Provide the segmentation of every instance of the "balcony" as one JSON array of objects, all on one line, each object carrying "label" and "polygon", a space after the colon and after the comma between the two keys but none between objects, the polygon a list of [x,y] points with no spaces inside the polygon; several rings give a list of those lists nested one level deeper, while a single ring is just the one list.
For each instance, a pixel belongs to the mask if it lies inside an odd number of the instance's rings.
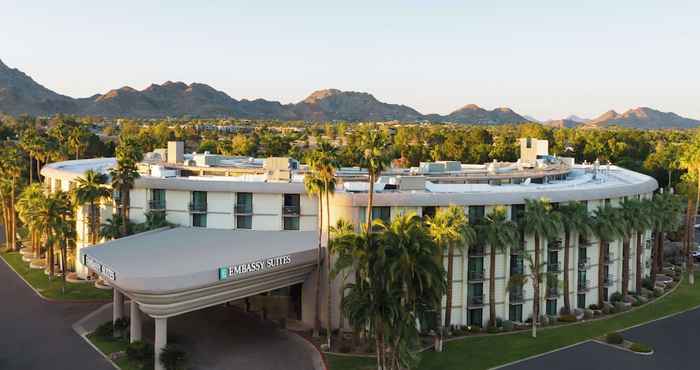
[{"label": "balcony", "polygon": [[524,301],[524,290],[521,288],[517,289],[511,289],[509,292],[509,300],[510,304],[516,304],[523,303]]},{"label": "balcony", "polygon": [[234,207],[234,213],[237,215],[252,215],[252,206],[248,205],[242,205],[236,204]]},{"label": "balcony", "polygon": [[511,265],[510,268],[510,275],[523,275],[524,271],[524,267],[521,263],[520,265]]},{"label": "balcony", "polygon": [[154,211],[163,211],[166,209],[165,202],[164,200],[150,200],[149,203],[149,210]]},{"label": "balcony", "polygon": [[290,217],[294,217],[299,216],[300,212],[300,207],[298,206],[283,206],[282,209],[282,215],[285,216]]},{"label": "balcony", "polygon": [[614,261],[614,254],[610,252],[609,252],[605,254],[603,259],[605,264],[612,264]]},{"label": "balcony", "polygon": [[603,279],[603,284],[604,286],[609,287],[613,285],[614,283],[613,276],[609,274],[607,275],[605,275]]},{"label": "balcony", "polygon": [[549,298],[555,298],[559,296],[559,291],[558,287],[547,287],[546,290],[546,297]]},{"label": "balcony", "polygon": [[561,240],[559,239],[548,240],[548,250],[552,250],[552,251],[556,250],[560,250],[563,248],[563,244]]},{"label": "balcony", "polygon": [[589,291],[590,287],[590,282],[589,280],[586,280],[582,281],[578,281],[577,286],[577,291],[580,292],[585,292]]},{"label": "balcony", "polygon": [[483,281],[484,279],[484,275],[485,275],[483,270],[469,270],[468,273],[468,281],[471,282],[476,282]]},{"label": "balcony", "polygon": [[207,211],[207,204],[203,202],[190,202],[188,208],[190,213],[206,213]]},{"label": "balcony", "polygon": [[582,257],[584,258],[579,258],[578,265],[578,269],[581,270],[587,270],[590,266],[590,258],[586,257]]},{"label": "balcony", "polygon": [[561,268],[560,263],[556,262],[550,262],[552,263],[547,263],[547,271],[550,272],[561,272]]},{"label": "balcony", "polygon": [[468,307],[473,308],[480,307],[484,305],[484,296],[482,295],[470,295],[467,300]]},{"label": "balcony", "polygon": [[470,257],[483,257],[485,253],[485,247],[482,245],[474,245],[469,247],[469,249],[468,253]]}]

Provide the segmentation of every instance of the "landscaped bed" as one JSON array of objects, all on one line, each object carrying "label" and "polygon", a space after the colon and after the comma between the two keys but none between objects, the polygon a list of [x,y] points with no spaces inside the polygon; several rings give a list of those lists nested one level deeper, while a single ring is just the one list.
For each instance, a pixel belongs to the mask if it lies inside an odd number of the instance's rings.
[{"label": "landscaped bed", "polygon": [[85,284],[65,283],[65,291],[63,291],[64,285],[60,276],[56,276],[50,282],[43,269],[31,269],[28,264],[22,260],[22,255],[18,252],[7,252],[0,253],[0,257],[17,273],[44,297],[49,299],[62,300],[103,300],[107,301],[112,299],[112,291],[96,289],[92,284]]},{"label": "landscaped bed", "polygon": [[[576,324],[550,328],[538,331],[537,339],[533,339],[527,331],[501,335],[487,335],[471,336],[447,342],[443,354],[430,351],[423,353],[418,369],[423,370],[454,369],[486,369],[511,362],[598,337],[671,314],[680,312],[700,306],[700,286],[691,287],[685,279],[681,282],[675,291],[655,301],[644,305],[632,311],[595,320],[581,322]],[[374,358],[367,358],[326,355],[329,370],[369,369],[376,368]],[[700,274],[696,274],[696,280],[700,278]]]}]

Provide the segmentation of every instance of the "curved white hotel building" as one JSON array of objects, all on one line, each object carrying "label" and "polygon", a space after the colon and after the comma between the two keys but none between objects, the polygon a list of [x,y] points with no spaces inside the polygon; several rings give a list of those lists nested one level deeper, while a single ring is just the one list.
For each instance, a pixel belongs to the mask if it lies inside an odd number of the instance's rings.
[{"label": "curved white hotel building", "polygon": [[[314,288],[318,222],[318,200],[306,194],[303,183],[306,167],[289,158],[258,159],[194,153],[185,155],[182,142],[170,142],[167,148],[148,153],[139,167],[140,174],[130,195],[130,217],[133,222],[145,222],[147,214],[159,215],[179,227],[143,233],[86,248],[87,234],[84,209],[78,216],[79,243],[75,267],[82,277],[92,269],[116,289],[115,302],[126,296],[138,303],[137,309],[155,318],[162,332],[168,317],[209,306],[269,292],[287,297],[288,315],[309,324],[313,322]],[[435,214],[439,208],[454,205],[462,206],[472,223],[499,205],[507,206],[509,218],[516,220],[523,215],[525,199],[547,198],[554,203],[583,201],[591,212],[606,204],[615,206],[625,198],[650,198],[658,186],[653,178],[620,167],[575,164],[572,159],[548,156],[546,140],[520,139],[521,157],[517,163],[461,164],[457,162],[432,162],[408,169],[391,169],[384,172],[375,187],[373,216],[386,220],[406,212],[416,212],[419,216]],[[488,284],[496,285],[496,313],[503,320],[524,321],[531,315],[533,291],[529,282],[520,290],[506,292],[509,277],[527,270],[520,247],[497,255],[495,266],[489,266],[488,249],[479,243],[454,259],[452,323],[467,325],[485,325],[488,319]],[[551,240],[541,249],[549,271],[569,275],[572,306],[584,307],[597,302],[596,288],[604,283],[608,295],[621,290],[622,241],[612,242],[603,266],[598,264],[598,243],[593,237],[579,238],[576,234],[573,238],[568,271],[562,271],[564,254],[561,240]],[[342,168],[337,173],[338,185],[330,207],[331,223],[342,218],[360,226],[364,219],[368,188],[366,172],[359,168]],[[88,168],[106,173],[117,163],[111,157],[54,163],[44,166],[42,173],[51,189],[69,190]],[[630,258],[630,289],[634,290],[635,274],[649,275],[650,233],[643,235],[643,271],[636,271],[636,239],[632,238]],[[543,286],[542,303],[544,313],[555,315],[563,305],[561,288]],[[526,234],[522,242],[526,251],[533,251],[534,237]],[[111,203],[102,205],[102,219],[111,217],[114,209]],[[334,289],[334,318],[338,320],[339,289]],[[604,282],[597,279],[598,269],[604,269]],[[495,269],[495,281],[489,281],[489,269]]]}]

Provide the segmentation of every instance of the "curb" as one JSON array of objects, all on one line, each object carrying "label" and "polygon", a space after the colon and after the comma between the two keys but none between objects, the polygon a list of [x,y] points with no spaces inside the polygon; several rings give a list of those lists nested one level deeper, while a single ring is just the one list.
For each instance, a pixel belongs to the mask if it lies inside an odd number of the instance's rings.
[{"label": "curb", "polygon": [[38,297],[47,302],[52,303],[108,303],[112,300],[91,299],[87,300],[77,300],[73,299],[69,300],[65,300],[50,298],[44,296],[35,288],[11,265],[6,261],[4,256],[1,256],[1,254],[4,254],[5,252],[0,253],[0,260],[1,260],[30,288]]},{"label": "curb", "polygon": [[87,343],[98,353],[110,364],[117,370],[121,370],[121,368],[105,354],[87,338],[87,334],[79,336]]},{"label": "curb", "polygon": [[321,351],[315,344],[308,339],[302,335],[296,332],[288,330],[285,329],[286,332],[291,334],[292,335],[302,339],[307,345],[313,348],[313,349],[318,355],[320,359],[320,364],[323,368],[318,368],[314,370],[329,370],[329,369],[326,358],[325,357],[325,352]]},{"label": "curb", "polygon": [[595,339],[591,341],[593,342],[602,345],[606,346],[622,351],[628,352],[637,355],[646,356],[650,356],[654,354],[654,350],[652,348],[651,352],[637,352],[627,348],[605,342],[600,340]]}]

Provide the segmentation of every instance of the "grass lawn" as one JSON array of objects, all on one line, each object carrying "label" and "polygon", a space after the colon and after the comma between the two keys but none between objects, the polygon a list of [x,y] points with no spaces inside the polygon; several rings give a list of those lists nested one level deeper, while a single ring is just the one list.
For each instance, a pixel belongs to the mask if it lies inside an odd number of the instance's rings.
[{"label": "grass lawn", "polygon": [[[487,369],[510,362],[539,354],[619,330],[700,305],[700,284],[691,287],[685,278],[679,287],[672,293],[634,311],[605,319],[585,323],[537,331],[537,339],[530,338],[530,331],[514,333],[509,335],[471,337],[446,343],[446,350],[442,354],[430,351],[422,354],[419,370],[457,369],[466,370]],[[362,359],[328,355],[327,359],[330,370],[369,369],[375,368],[374,359]],[[700,273],[696,273],[696,280],[700,277]]]},{"label": "grass lawn", "polygon": [[0,253],[0,255],[8,264],[46,298],[61,300],[112,300],[112,290],[103,290],[95,288],[92,283],[84,283],[78,284],[70,283],[66,283],[65,288],[65,293],[62,292],[63,283],[60,277],[56,277],[50,282],[47,275],[40,269],[30,269],[28,263],[23,261],[20,252],[8,252],[4,253]]},{"label": "grass lawn", "polygon": [[[114,352],[125,351],[128,343],[126,340],[122,339],[106,340],[93,334],[90,334],[86,337],[102,352],[108,356]],[[142,370],[142,364],[137,361],[132,361],[125,357],[122,357],[114,362],[123,370]]]}]

